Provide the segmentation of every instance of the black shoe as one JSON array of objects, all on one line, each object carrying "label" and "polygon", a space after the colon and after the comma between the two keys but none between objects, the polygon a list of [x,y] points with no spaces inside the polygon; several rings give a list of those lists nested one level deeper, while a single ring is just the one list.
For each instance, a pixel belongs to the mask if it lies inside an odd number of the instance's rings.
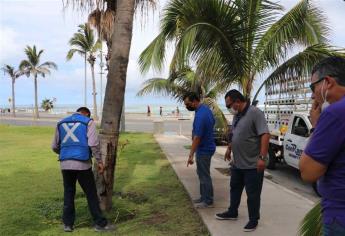
[{"label": "black shoe", "polygon": [[115,225],[110,224],[106,224],[108,225],[101,227],[103,226],[95,225],[94,230],[97,232],[111,231],[115,230]]},{"label": "black shoe", "polygon": [[257,228],[258,222],[259,221],[249,221],[245,227],[244,228],[244,232],[249,232],[253,231]]},{"label": "black shoe", "polygon": [[238,219],[238,215],[236,214],[232,214],[228,212],[230,211],[225,211],[227,212],[219,213],[215,215],[216,219],[221,220],[236,220]]},{"label": "black shoe", "polygon": [[73,226],[64,225],[64,227],[63,228],[65,232],[72,232],[73,230]]}]

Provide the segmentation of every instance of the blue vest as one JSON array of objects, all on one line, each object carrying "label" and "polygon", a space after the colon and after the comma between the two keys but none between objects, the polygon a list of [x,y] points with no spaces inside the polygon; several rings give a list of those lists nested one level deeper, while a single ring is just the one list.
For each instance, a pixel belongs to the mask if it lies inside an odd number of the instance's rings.
[{"label": "blue vest", "polygon": [[60,148],[60,153],[59,157],[60,161],[67,160],[74,160],[85,161],[91,159],[91,154],[90,149],[88,145],[88,141],[87,134],[88,124],[91,119],[83,115],[76,113],[62,120],[58,123],[58,127]]}]

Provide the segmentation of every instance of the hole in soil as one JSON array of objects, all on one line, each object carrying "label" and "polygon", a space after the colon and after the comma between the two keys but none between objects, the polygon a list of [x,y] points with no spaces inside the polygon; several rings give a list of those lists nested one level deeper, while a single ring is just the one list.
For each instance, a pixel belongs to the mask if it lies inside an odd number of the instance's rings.
[{"label": "hole in soil", "polygon": [[214,168],[222,174],[226,176],[231,176],[231,172],[230,168]]},{"label": "hole in soil", "polygon": [[155,212],[151,214],[153,215],[143,221],[146,224],[151,225],[155,225],[164,223],[168,221],[168,217],[165,213],[159,212]]},{"label": "hole in soil", "polygon": [[139,203],[144,203],[148,201],[148,196],[147,198],[144,194],[135,192],[116,192],[112,195],[119,196],[121,198],[129,199],[131,201],[138,204]]}]

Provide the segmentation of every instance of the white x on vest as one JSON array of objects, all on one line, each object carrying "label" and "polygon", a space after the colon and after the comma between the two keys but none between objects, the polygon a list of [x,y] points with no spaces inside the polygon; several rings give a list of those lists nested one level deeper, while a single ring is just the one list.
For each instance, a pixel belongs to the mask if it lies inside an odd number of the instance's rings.
[{"label": "white x on vest", "polygon": [[80,124],[81,123],[76,123],[72,126],[71,130],[66,123],[63,123],[62,126],[66,132],[66,136],[64,138],[62,142],[63,143],[67,142],[67,141],[70,137],[73,141],[74,142],[79,142],[79,139],[75,136],[73,132],[77,129]]}]

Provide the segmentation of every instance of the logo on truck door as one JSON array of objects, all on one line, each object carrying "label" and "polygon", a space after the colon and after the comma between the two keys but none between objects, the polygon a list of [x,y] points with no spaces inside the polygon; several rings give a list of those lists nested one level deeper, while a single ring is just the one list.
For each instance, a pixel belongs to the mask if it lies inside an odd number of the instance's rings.
[{"label": "logo on truck door", "polygon": [[298,149],[296,144],[286,144],[285,146],[286,150],[290,152],[289,155],[291,157],[295,159],[300,159],[301,155],[302,155],[303,151],[302,149]]}]

